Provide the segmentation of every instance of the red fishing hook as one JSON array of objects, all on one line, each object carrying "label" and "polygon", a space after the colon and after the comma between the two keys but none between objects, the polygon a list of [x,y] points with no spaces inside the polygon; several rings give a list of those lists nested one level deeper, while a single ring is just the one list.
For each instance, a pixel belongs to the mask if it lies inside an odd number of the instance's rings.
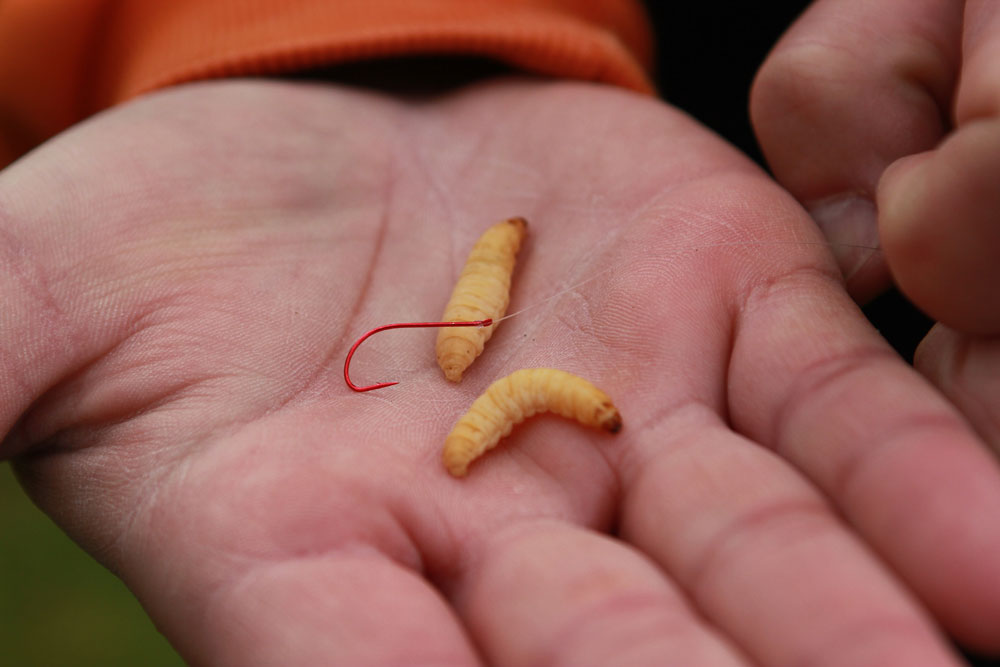
[{"label": "red fishing hook", "polygon": [[483,327],[490,326],[493,322],[492,317],[483,320],[475,321],[429,322],[397,323],[384,325],[373,329],[362,335],[351,347],[346,357],[344,367],[344,378],[348,386],[356,392],[365,392],[398,384],[398,382],[383,382],[363,387],[359,387],[352,382],[349,376],[349,367],[353,355],[362,342],[371,336],[379,332],[391,329],[406,328],[464,327]]}]

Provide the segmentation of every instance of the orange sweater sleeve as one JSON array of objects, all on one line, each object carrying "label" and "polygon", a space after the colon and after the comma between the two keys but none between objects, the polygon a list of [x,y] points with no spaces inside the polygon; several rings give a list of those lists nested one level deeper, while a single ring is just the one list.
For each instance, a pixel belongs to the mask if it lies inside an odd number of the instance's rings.
[{"label": "orange sweater sleeve", "polygon": [[0,167],[52,135],[99,110],[148,91],[186,81],[236,75],[273,74],[350,61],[414,54],[462,54],[488,57],[533,73],[603,82],[648,93],[653,91],[647,73],[651,58],[651,36],[639,0],[1,0],[0,5]]}]

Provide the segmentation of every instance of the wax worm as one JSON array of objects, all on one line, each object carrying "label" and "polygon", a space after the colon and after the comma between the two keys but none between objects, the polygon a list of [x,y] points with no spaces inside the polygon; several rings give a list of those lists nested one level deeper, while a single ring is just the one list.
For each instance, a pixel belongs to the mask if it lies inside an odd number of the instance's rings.
[{"label": "wax worm", "polygon": [[509,434],[514,426],[537,413],[547,411],[576,420],[586,426],[617,433],[622,427],[621,416],[609,397],[585,379],[561,370],[542,368],[519,370],[493,383],[472,405],[469,410],[455,425],[445,440],[443,452],[443,462],[449,473],[456,477],[464,477],[470,464],[497,444],[501,438]]},{"label": "wax worm", "polygon": [[[481,320],[489,318],[495,321],[503,316],[508,306],[511,278],[517,254],[525,234],[527,223],[523,218],[516,217],[492,225],[480,238],[472,249],[441,319],[445,321]],[[487,327],[441,329],[437,337],[436,352],[438,363],[448,380],[459,383],[463,373],[481,353],[496,327],[496,323]]]}]

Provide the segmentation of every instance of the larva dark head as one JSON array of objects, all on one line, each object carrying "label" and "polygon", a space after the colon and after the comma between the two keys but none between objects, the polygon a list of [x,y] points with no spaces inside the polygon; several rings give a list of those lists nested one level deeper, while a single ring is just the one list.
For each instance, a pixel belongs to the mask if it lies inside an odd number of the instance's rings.
[{"label": "larva dark head", "polygon": [[505,222],[518,226],[519,226],[525,229],[528,227],[528,223],[526,219],[522,217],[519,216],[510,218]]},{"label": "larva dark head", "polygon": [[603,429],[611,433],[617,433],[623,428],[623,421],[620,414],[613,404],[609,403],[602,403],[600,409],[600,413],[598,417],[598,422]]}]

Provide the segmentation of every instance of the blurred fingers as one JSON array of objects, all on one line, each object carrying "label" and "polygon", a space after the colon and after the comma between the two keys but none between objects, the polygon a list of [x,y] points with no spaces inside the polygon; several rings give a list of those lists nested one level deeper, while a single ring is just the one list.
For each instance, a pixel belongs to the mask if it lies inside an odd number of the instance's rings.
[{"label": "blurred fingers", "polygon": [[865,248],[878,242],[874,201],[878,179],[886,167],[900,157],[932,148],[948,130],[950,101],[958,69],[962,19],[961,3],[936,0],[821,0],[813,4],[780,41],[759,71],[751,96],[751,116],[761,147],[776,178],[808,208],[831,242],[852,295],[862,301],[888,286],[888,276],[881,258]]},{"label": "blurred fingers", "polygon": [[1000,94],[1000,4],[989,0],[975,0],[966,3],[962,72],[955,99],[957,129],[936,149],[903,161],[887,172],[879,186],[880,227],[885,253],[895,279],[912,300],[933,317],[956,329],[978,334],[1000,334],[1000,230]]}]

